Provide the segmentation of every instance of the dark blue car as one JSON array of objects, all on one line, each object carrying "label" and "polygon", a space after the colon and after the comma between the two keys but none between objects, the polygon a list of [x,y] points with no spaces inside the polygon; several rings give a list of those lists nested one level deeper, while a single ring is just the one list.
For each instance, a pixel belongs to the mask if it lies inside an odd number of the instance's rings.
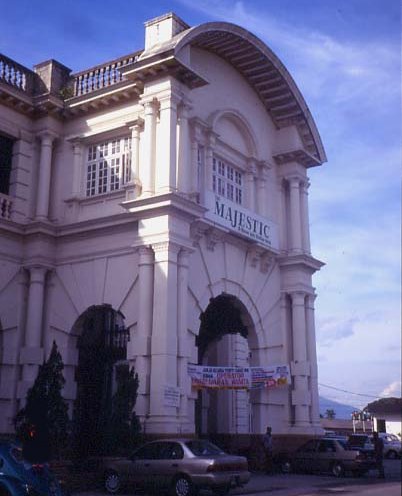
[{"label": "dark blue car", "polygon": [[62,492],[59,484],[57,480],[50,471],[46,464],[36,465],[24,460],[21,447],[17,444],[10,442],[0,442],[0,496],[62,496]]}]

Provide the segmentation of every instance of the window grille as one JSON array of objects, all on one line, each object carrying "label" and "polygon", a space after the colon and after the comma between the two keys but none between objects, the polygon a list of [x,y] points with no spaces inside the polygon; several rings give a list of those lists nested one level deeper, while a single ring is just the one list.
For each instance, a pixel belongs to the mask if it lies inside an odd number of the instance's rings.
[{"label": "window grille", "polygon": [[232,201],[241,204],[243,200],[242,195],[242,173],[218,158],[213,157],[212,170],[212,188],[214,192],[221,196],[223,196]]},{"label": "window grille", "polygon": [[121,189],[123,185],[131,181],[131,137],[124,137],[89,146],[88,149],[86,171],[86,196],[88,197],[115,191]]}]

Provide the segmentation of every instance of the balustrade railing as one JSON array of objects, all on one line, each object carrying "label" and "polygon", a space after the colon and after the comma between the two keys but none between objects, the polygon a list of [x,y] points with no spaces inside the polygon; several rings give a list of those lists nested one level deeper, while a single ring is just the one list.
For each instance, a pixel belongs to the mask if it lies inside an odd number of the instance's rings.
[{"label": "balustrade railing", "polygon": [[74,92],[73,96],[79,96],[90,93],[90,92],[107,87],[122,81],[123,77],[119,69],[127,65],[136,61],[141,52],[136,52],[112,61],[106,64],[100,65],[85,71],[73,75],[74,81]]},{"label": "balustrade railing", "polygon": [[8,196],[1,193],[0,194],[0,218],[5,219],[9,219],[11,218],[12,198]]},{"label": "balustrade railing", "polygon": [[27,93],[27,94],[32,95],[33,91],[33,80],[35,73],[2,54],[0,54],[0,81]]}]

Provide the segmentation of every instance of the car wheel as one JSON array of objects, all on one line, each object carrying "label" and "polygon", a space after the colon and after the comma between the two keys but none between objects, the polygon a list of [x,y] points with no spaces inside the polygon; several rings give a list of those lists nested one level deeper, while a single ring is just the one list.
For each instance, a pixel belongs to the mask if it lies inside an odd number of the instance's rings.
[{"label": "car wheel", "polygon": [[105,474],[104,484],[106,491],[110,494],[115,494],[119,491],[121,484],[120,478],[118,473],[110,471]]},{"label": "car wheel", "polygon": [[2,486],[0,486],[0,496],[11,496],[10,492],[4,487]]},{"label": "car wheel", "polygon": [[182,475],[178,475],[175,479],[173,483],[173,496],[192,496],[194,492],[193,485],[191,481],[188,476]]},{"label": "car wheel", "polygon": [[292,465],[290,461],[286,460],[281,463],[281,472],[285,474],[291,473],[292,471]]},{"label": "car wheel", "polygon": [[397,454],[394,450],[390,450],[389,452],[388,450],[387,457],[389,459],[395,459],[397,458]]},{"label": "car wheel", "polygon": [[344,475],[344,468],[341,462],[334,462],[331,468],[331,473],[336,477],[340,477]]}]

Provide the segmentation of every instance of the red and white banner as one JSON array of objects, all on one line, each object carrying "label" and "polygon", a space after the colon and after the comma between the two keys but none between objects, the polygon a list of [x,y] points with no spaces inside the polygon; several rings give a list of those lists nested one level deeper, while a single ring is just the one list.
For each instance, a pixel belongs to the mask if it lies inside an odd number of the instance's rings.
[{"label": "red and white banner", "polygon": [[219,389],[246,389],[271,388],[289,385],[291,383],[290,376],[290,370],[288,365],[283,365],[267,367],[225,367],[196,365],[188,364],[188,372],[192,381],[192,387],[198,389],[210,388]]}]

